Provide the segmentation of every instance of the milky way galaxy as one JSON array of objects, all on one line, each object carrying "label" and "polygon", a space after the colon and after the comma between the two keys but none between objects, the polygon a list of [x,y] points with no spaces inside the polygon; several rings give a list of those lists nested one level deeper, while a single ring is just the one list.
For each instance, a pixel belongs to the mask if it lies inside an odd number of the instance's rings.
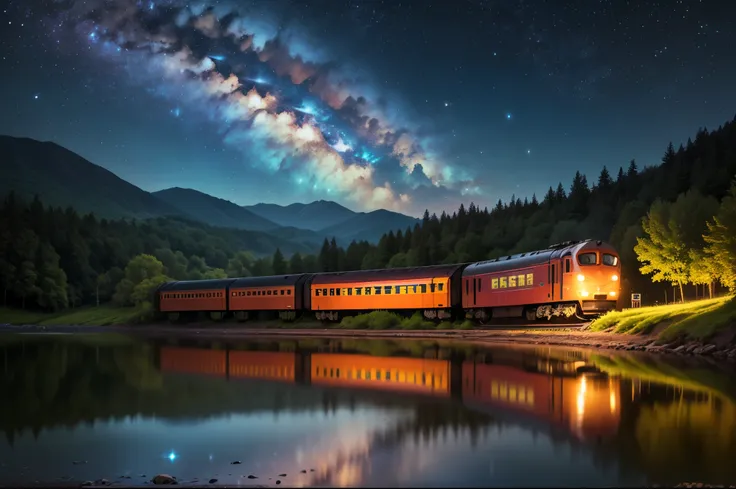
[{"label": "milky way galaxy", "polygon": [[[180,6],[173,2],[144,2],[131,0],[77,2],[63,13],[66,24],[73,23],[77,34],[87,38],[92,45],[94,54],[124,65],[131,77],[148,86],[158,95],[204,115],[219,128],[223,142],[243,153],[247,159],[277,178],[297,188],[321,189],[365,207],[407,210],[414,189],[421,185],[468,193],[475,186],[468,176],[446,164],[429,150],[429,142],[418,137],[404,122],[390,118],[391,105],[372,102],[363,80],[355,79],[337,61],[313,59],[298,38],[282,33],[266,20],[260,12],[219,4],[213,7],[205,3]],[[381,173],[380,166],[386,166],[393,178],[390,182]],[[263,72],[271,72],[270,83],[265,80]]]},{"label": "milky way galaxy", "polygon": [[518,2],[514,0],[200,0],[8,0],[0,10],[0,133],[56,142],[148,191],[176,186],[192,188],[240,204],[309,202],[320,199],[333,200],[357,210],[391,209],[414,215],[456,209],[461,202],[492,206],[500,199],[540,197],[551,186],[568,185],[578,169],[593,183],[605,165],[613,176],[635,158],[640,167],[659,163],[668,142],[683,143],[702,126],[712,128],[732,118],[736,108],[736,69],[729,46],[736,40],[736,2],[682,0],[668,4],[652,0]]}]

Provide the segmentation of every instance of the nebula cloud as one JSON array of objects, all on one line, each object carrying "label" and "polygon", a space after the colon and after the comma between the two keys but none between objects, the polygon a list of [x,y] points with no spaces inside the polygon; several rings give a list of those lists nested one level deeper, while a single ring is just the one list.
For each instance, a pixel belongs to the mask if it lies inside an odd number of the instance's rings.
[{"label": "nebula cloud", "polygon": [[73,27],[98,55],[123,65],[133,79],[148,86],[149,90],[209,119],[221,133],[224,143],[242,152],[248,161],[303,192],[332,192],[365,208],[410,209],[413,194],[425,194],[434,187],[440,196],[466,194],[470,178],[441,160],[411,124],[392,118],[367,78],[333,59],[296,27],[279,25],[262,7],[269,2],[257,2],[249,8],[201,3],[147,2],[132,0],[82,0],[75,2],[59,2],[65,23]]}]

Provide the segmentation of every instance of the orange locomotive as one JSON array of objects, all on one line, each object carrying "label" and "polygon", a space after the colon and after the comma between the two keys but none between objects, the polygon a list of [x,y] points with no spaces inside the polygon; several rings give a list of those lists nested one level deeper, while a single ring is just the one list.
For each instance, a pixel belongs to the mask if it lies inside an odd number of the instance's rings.
[{"label": "orange locomotive", "polygon": [[565,317],[595,315],[614,309],[619,291],[620,265],[618,255],[613,247],[601,241],[586,240],[577,242],[565,242],[547,249],[468,264],[314,274],[302,274],[215,280],[169,282],[158,288],[154,298],[156,310],[168,314],[171,320],[177,320],[182,314],[206,312],[215,320],[231,314],[241,321],[262,313],[278,314],[282,320],[294,320],[305,312],[313,312],[320,321],[337,321],[343,316],[378,310],[406,313],[421,312],[426,319],[451,319],[463,316],[483,322],[493,317],[524,317],[530,321],[561,316]]},{"label": "orange locomotive", "polygon": [[469,265],[463,272],[462,305],[467,317],[478,319],[482,322],[491,317],[518,317],[523,315],[528,321],[555,316],[593,315],[615,309],[619,291],[620,265],[618,255],[612,246],[602,242],[589,240],[581,242],[566,242],[549,249],[499,258]]}]

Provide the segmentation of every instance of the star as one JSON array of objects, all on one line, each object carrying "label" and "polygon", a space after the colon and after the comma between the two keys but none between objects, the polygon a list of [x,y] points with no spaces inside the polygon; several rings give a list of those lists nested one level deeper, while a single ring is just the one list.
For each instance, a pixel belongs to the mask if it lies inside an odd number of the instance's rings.
[{"label": "star", "polygon": [[526,152],[528,153],[526,154],[528,154],[532,153],[531,152],[530,148],[529,150],[528,148]]},{"label": "star", "polygon": [[37,100],[38,99],[40,98],[40,95],[38,94],[34,94],[33,98]]},{"label": "star", "polygon": [[511,113],[507,113],[506,115],[506,119],[509,120],[513,119],[512,118],[512,114]]}]

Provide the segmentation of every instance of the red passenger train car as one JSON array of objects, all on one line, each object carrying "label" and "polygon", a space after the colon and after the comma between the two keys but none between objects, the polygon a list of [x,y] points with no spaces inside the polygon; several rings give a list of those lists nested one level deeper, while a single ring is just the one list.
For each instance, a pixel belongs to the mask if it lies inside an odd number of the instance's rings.
[{"label": "red passenger train car", "polygon": [[229,287],[230,302],[229,308],[238,320],[246,320],[254,313],[266,311],[276,311],[282,320],[295,320],[304,309],[310,309],[310,298],[308,294],[305,295],[305,283],[311,278],[313,274],[297,274],[273,276],[240,278],[231,283]]},{"label": "red passenger train car", "polygon": [[529,321],[556,316],[570,317],[574,315],[597,314],[615,309],[619,291],[620,265],[618,255],[612,246],[602,241],[564,242],[549,249],[499,258],[469,265],[463,272],[462,305],[466,312],[466,316],[484,321],[492,317],[516,317],[523,316]]},{"label": "red passenger train car", "polygon": [[236,279],[218,279],[214,280],[177,281],[164,283],[157,289],[154,299],[156,310],[166,314],[170,320],[175,321],[180,319],[182,313],[209,312],[211,319],[222,319],[230,309],[229,302],[228,288]]},{"label": "red passenger train car", "polygon": [[427,319],[449,319],[453,314],[453,309],[459,309],[461,298],[460,281],[463,265],[444,265],[423,267],[316,274],[312,280],[309,293],[312,308],[318,319],[337,321],[343,313],[360,313],[375,310],[402,311],[422,311]]}]

